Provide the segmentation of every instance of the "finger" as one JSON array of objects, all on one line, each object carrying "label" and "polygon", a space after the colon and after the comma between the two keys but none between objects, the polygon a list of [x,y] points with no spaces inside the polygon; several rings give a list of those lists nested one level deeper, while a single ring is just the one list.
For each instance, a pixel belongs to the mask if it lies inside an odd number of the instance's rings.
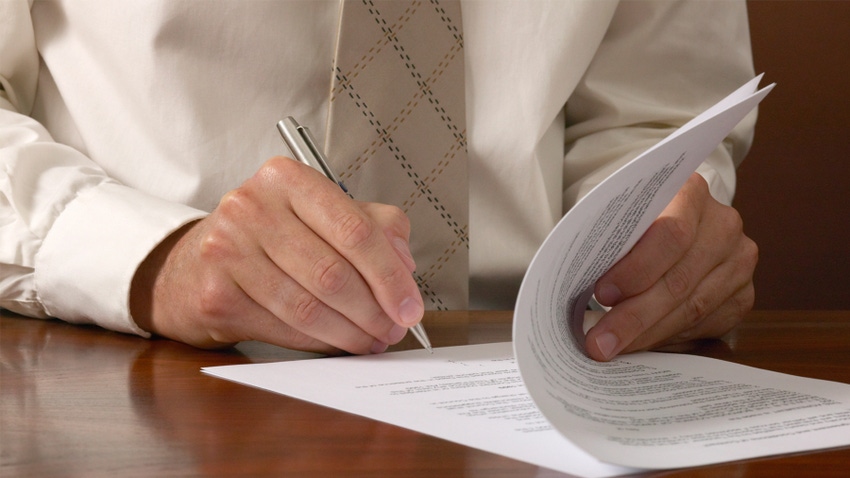
[{"label": "finger", "polygon": [[[219,348],[247,340],[260,340],[284,347],[335,355],[340,353],[339,349],[300,332],[281,321],[244,292],[229,275],[219,274],[220,270],[207,270],[195,278],[195,292],[189,297],[190,305],[186,312],[197,311],[197,320],[181,320],[183,315],[180,310],[176,311],[177,319],[170,322],[173,327],[168,336],[202,348]],[[174,292],[182,295],[186,292]]]},{"label": "finger", "polygon": [[[747,237],[742,237],[741,246],[736,249],[736,254],[713,271],[708,279],[694,293],[695,299],[684,302],[671,314],[674,322],[682,325],[678,333],[673,329],[665,333],[668,338],[662,338],[655,343],[639,344],[635,347],[629,347],[626,351],[677,343],[703,338],[718,337],[726,333],[744,318],[745,314],[752,308],[755,296],[753,274],[758,258],[758,250],[756,244]],[[715,306],[716,301],[711,300],[715,296],[724,298]]]},{"label": "finger", "polygon": [[212,217],[194,232],[199,234],[199,247],[188,249],[198,253],[201,264],[208,264],[198,272],[194,272],[194,293],[187,298],[194,304],[187,312],[198,311],[203,327],[194,326],[194,322],[188,322],[192,326],[184,333],[195,334],[194,338],[189,342],[201,347],[213,347],[245,340],[259,340],[285,347],[337,355],[341,350],[295,329],[284,322],[274,312],[274,306],[285,297],[287,280],[280,280],[281,273],[262,252],[256,242],[248,241],[245,237],[253,237],[252,233],[231,220],[235,209],[231,200],[225,198]]},{"label": "finger", "polygon": [[588,353],[597,360],[609,360],[627,348],[640,336],[646,341],[656,340],[659,334],[669,333],[668,329],[675,326],[675,322],[664,322],[681,301],[687,300],[695,285],[702,277],[689,271],[689,265],[680,263],[675,265],[665,276],[648,290],[643,293],[620,302],[605,314],[598,324],[588,332],[586,340]]},{"label": "finger", "polygon": [[[230,296],[229,303],[237,307],[226,305],[212,306],[214,301],[221,305],[223,301],[217,299],[207,300],[205,308],[212,313],[209,317],[215,317],[216,325],[209,326],[210,334],[215,344],[234,343],[249,340],[256,340],[287,348],[331,355],[341,355],[342,350],[307,333],[302,332],[282,320],[240,289],[234,283],[231,289],[238,292],[239,297]],[[204,288],[209,292],[215,289]]]},{"label": "finger", "polygon": [[416,264],[411,252],[409,244],[410,228],[409,221],[403,220],[398,220],[397,214],[400,210],[382,204],[362,202],[359,205],[365,212],[383,226],[384,234],[408,269],[412,274],[416,269]]},{"label": "finger", "polygon": [[390,343],[395,343],[400,340],[406,330],[385,318],[390,327],[395,326],[397,331],[384,333],[388,338],[381,340],[375,338],[321,300],[279,269],[270,259],[245,267],[240,267],[234,270],[236,280],[242,290],[267,313],[261,315],[263,320],[254,322],[255,327],[251,328],[253,340],[258,340],[286,347],[304,350],[308,347],[312,350],[327,353],[334,350],[342,350],[355,354],[382,353]]},{"label": "finger", "polygon": [[699,174],[694,174],[657,219],[652,224],[628,254],[625,256],[597,281],[594,292],[597,299],[603,305],[612,306],[624,299],[644,292],[659,280],[675,263],[679,262],[694,243],[703,208],[702,204],[708,197],[708,190],[705,182]]},{"label": "finger", "polygon": [[700,254],[690,251],[682,260],[675,264],[654,284],[648,290],[617,303],[587,335],[588,352],[594,358],[607,361],[623,350],[639,337],[656,327],[657,323],[666,317],[683,301],[687,300],[693,291],[709,272],[711,266],[699,258]]},{"label": "finger", "polygon": [[[724,334],[726,330],[713,324],[724,324],[731,320],[739,320],[752,305],[753,292],[752,279],[758,257],[758,249],[755,243],[743,234],[741,217],[734,209],[720,204],[707,197],[708,202],[698,233],[699,239],[686,256],[666,273],[661,282],[665,287],[659,288],[661,308],[666,309],[666,304],[673,304],[674,310],[656,322],[651,322],[650,329],[636,337],[635,341],[625,347],[623,351],[639,350],[672,340],[705,337],[705,330],[713,330]],[[715,311],[732,303],[733,316],[726,317],[714,316]]]},{"label": "finger", "polygon": [[[645,349],[664,343],[672,343],[668,339],[673,336],[678,339],[706,337],[708,333],[726,333],[725,327],[731,321],[736,322],[752,304],[752,272],[754,268],[754,243],[745,238],[732,259],[723,262],[695,283],[695,287],[682,289],[685,295],[680,298],[670,293],[671,288],[664,279],[643,294],[626,300],[611,309],[594,328],[588,332],[586,341],[588,353],[595,359],[607,360],[619,353]],[[715,315],[716,311],[725,308],[737,312],[732,316]]]},{"label": "finger", "polygon": [[[298,221],[289,221],[274,242],[261,244],[270,259],[263,274],[256,275],[260,271],[246,270],[240,284],[252,283],[255,277],[260,277],[263,283],[253,284],[254,293],[278,316],[300,330],[353,353],[377,352],[380,345],[365,341],[378,341],[384,345],[396,343],[404,336],[406,329],[390,320],[374,298],[368,286],[354,267],[308,228]],[[272,286],[267,285],[268,280],[275,280]]]},{"label": "finger", "polygon": [[[738,281],[731,270],[736,267],[733,263],[728,262],[721,265],[708,276],[691,295],[672,311],[637,337],[620,352],[625,353],[703,338],[721,336],[727,332],[742,319],[747,310],[751,307],[754,295],[752,281]],[[739,284],[730,290],[731,283]]]},{"label": "finger", "polygon": [[[330,182],[324,181],[317,184],[311,181],[293,181],[293,188],[287,192],[293,209],[301,220],[353,265],[368,285],[377,302],[388,316],[399,324],[409,327],[419,322],[424,314],[424,305],[416,283],[412,277],[409,269],[380,227],[361,209]],[[283,171],[302,165],[284,163]],[[396,214],[396,221],[407,221],[399,210]]]},{"label": "finger", "polygon": [[329,227],[318,226],[320,235],[332,244],[357,270],[369,286],[372,293],[386,314],[396,322],[409,327],[414,325],[420,321],[424,312],[424,305],[417,285],[412,276],[409,266],[400,258],[398,250],[400,244],[393,245],[386,237],[381,229],[358,209],[353,209],[348,211],[338,210],[331,212],[334,216],[326,223]]},{"label": "finger", "polygon": [[628,353],[641,350],[656,349],[668,347],[706,338],[717,338],[721,337],[733,329],[742,320],[752,304],[753,292],[751,285],[738,290],[709,315],[701,320],[692,327],[688,328],[677,334],[669,335],[662,333],[654,334],[657,340],[639,345],[635,343],[623,350],[622,353]]},{"label": "finger", "polygon": [[[263,307],[258,306],[256,310],[250,311],[244,315],[235,316],[230,320],[240,323],[239,327],[246,336],[238,341],[254,340],[290,349],[318,353],[326,355],[340,355],[345,352],[352,353],[370,353],[357,350],[348,350],[334,346],[315,337],[299,330],[286,323]],[[378,353],[384,349],[379,349]]]},{"label": "finger", "polygon": [[[225,194],[213,215],[214,219],[204,234],[199,251],[203,263],[214,265],[211,269],[219,272],[205,289],[213,289],[216,294],[209,301],[217,307],[216,296],[224,297],[233,288],[237,288],[262,305],[264,309],[282,321],[303,333],[353,353],[381,352],[387,344],[399,341],[404,334],[382,311],[373,298],[367,286],[353,268],[308,228],[286,206],[270,212],[266,190],[248,185]],[[344,293],[332,295],[333,302],[356,306],[351,315],[360,318],[360,328],[331,308],[325,306],[316,295],[316,288],[340,278],[352,278],[338,287],[346,286]],[[330,264],[331,274],[321,270],[321,264]],[[292,278],[313,288],[296,287]],[[265,334],[265,339],[279,344],[281,340]],[[232,317],[227,311],[215,311],[219,316]],[[223,281],[221,270],[226,277]]]}]

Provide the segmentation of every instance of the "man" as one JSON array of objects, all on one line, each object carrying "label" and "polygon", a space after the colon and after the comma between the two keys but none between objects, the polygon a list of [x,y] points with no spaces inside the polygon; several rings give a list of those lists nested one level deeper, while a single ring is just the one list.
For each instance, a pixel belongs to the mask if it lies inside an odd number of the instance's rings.
[{"label": "man", "polygon": [[[4,1],[0,6],[0,80],[3,86],[0,122],[0,231],[0,306],[33,317],[53,316],[143,335],[151,332],[207,348],[250,339],[319,352],[378,353],[420,320],[426,305],[411,274],[422,245],[399,207],[351,200],[317,172],[276,154],[284,152],[272,125],[288,114],[319,131],[327,121],[328,92],[339,20],[340,2],[143,2],[126,4]],[[521,277],[534,252],[563,212],[601,179],[753,75],[743,2],[553,2],[469,2],[462,5],[469,174],[469,287],[472,307],[510,307]],[[752,119],[743,123],[700,168],[633,250],[597,283],[597,299],[613,308],[587,335],[587,353],[602,361],[624,352],[726,333],[752,305],[756,247],[742,232],[740,217],[728,206],[734,190],[734,168],[749,147]],[[436,2],[404,4],[411,17],[441,6]],[[378,14],[392,5],[366,2]],[[358,199],[370,201],[372,191],[358,191]],[[462,298],[449,306],[468,307]]]}]

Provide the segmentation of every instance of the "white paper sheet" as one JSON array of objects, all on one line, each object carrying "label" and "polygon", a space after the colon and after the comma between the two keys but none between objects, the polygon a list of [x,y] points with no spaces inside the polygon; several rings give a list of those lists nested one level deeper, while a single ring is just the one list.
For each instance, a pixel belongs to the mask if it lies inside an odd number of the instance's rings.
[{"label": "white paper sheet", "polygon": [[213,367],[202,369],[208,374],[396,425],[472,447],[579,476],[590,477],[614,476],[635,471],[625,468],[604,464],[578,448],[554,430],[540,414],[524,388],[515,362],[511,343],[435,348],[433,356],[423,349],[368,356],[358,356],[260,364]]},{"label": "white paper sheet", "polygon": [[437,348],[433,356],[421,350],[366,356],[206,368],[205,373],[405,427],[470,446],[579,476],[610,476],[647,468],[683,467],[832,446],[850,445],[850,385],[789,376],[700,357],[653,353],[630,354],[604,364],[588,359],[582,349],[582,318],[595,280],[628,251],[702,161],[730,131],[770,91],[771,86],[756,92],[759,76],[625,166],[594,189],[567,214],[539,249],[524,279],[515,310],[513,351],[510,344]]}]

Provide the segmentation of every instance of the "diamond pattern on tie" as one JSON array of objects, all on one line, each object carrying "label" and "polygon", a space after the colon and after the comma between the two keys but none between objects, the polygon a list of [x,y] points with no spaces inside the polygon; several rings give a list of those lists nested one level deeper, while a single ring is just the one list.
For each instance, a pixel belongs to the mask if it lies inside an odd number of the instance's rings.
[{"label": "diamond pattern on tie", "polygon": [[468,299],[468,201],[463,70],[463,42],[458,1],[408,1],[346,0],[343,5],[333,83],[327,137],[327,153],[339,174],[357,199],[397,205],[411,220],[411,250],[417,262],[416,278],[429,309],[466,308]]}]

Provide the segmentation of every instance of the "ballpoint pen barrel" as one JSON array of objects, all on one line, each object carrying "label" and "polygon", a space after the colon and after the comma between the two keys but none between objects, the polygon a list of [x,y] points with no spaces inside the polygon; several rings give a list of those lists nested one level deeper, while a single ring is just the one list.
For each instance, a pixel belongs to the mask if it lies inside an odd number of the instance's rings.
[{"label": "ballpoint pen barrel", "polygon": [[433,354],[433,350],[424,328],[420,322],[410,329],[416,338],[424,348]]}]

